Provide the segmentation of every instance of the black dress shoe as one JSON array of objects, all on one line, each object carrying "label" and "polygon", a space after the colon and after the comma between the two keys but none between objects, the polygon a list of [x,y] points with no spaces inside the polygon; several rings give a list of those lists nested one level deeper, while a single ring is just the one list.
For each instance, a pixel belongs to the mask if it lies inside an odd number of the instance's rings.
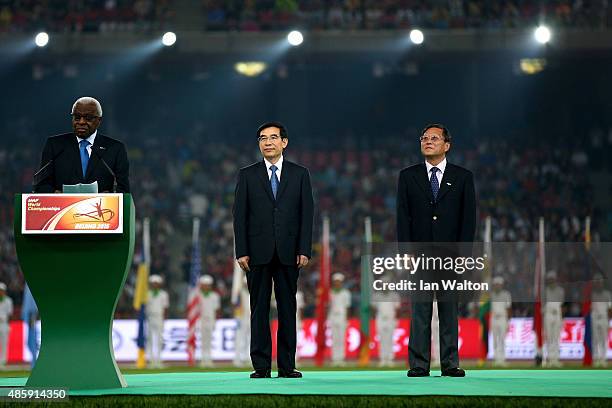
[{"label": "black dress shoe", "polygon": [[414,367],[416,368],[411,368],[407,373],[408,378],[409,377],[425,377],[430,375],[429,371],[424,369],[425,368],[418,367]]},{"label": "black dress shoe", "polygon": [[280,371],[279,369],[278,376],[280,378],[302,378],[302,373],[294,369],[295,370],[287,371]]},{"label": "black dress shoe", "polygon": [[464,370],[458,367],[453,367],[455,368],[451,368],[443,370],[441,375],[443,376],[458,377],[465,377],[465,375],[466,375]]},{"label": "black dress shoe", "polygon": [[256,370],[250,374],[250,378],[271,378],[271,370],[269,369],[265,370]]}]

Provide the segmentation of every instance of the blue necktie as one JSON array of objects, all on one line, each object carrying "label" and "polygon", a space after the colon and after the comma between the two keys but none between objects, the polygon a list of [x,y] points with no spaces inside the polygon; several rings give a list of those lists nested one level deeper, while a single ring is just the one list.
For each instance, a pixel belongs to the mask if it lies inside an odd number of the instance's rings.
[{"label": "blue necktie", "polygon": [[274,165],[273,164],[270,168],[271,172],[272,172],[270,182],[271,182],[271,186],[274,198],[276,199],[279,184],[279,180],[275,172],[279,169]]},{"label": "blue necktie", "polygon": [[88,164],[90,158],[87,151],[87,148],[90,144],[90,142],[86,140],[81,140],[79,143],[81,161],[83,178],[85,178],[87,168]]},{"label": "blue necktie", "polygon": [[439,189],[439,184],[438,179],[436,173],[440,170],[436,167],[432,167],[431,172],[430,182],[434,200],[436,200]]}]

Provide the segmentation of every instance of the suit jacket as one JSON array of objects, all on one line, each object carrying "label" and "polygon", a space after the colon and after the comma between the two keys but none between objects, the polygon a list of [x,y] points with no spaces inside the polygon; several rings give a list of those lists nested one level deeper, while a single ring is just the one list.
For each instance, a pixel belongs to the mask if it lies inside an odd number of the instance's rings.
[{"label": "suit jacket", "polygon": [[99,192],[113,192],[113,176],[101,161],[100,156],[116,174],[117,192],[130,193],[129,178],[129,164],[126,149],[123,143],[119,141],[98,133],[95,139],[85,177],[83,177],[79,147],[76,136],[72,133],[67,133],[48,138],[43,150],[41,162],[41,167],[53,160],[47,169],[40,176],[39,183],[33,187],[36,193],[52,193],[57,190],[62,191],[63,184],[91,183],[97,180]]},{"label": "suit jacket", "polygon": [[270,262],[276,249],[280,262],[285,265],[295,265],[297,255],[311,256],[313,218],[314,206],[309,172],[306,168],[284,159],[276,200],[274,198],[267,170],[263,160],[241,169],[239,173],[235,194],[235,200],[233,209],[236,258],[249,256],[251,265],[262,265]]},{"label": "suit jacket", "polygon": [[400,172],[397,196],[397,237],[399,242],[470,242],[474,240],[476,217],[475,193],[473,175],[470,171],[459,166],[447,163],[436,201],[434,199],[425,163],[421,163],[404,169]]}]

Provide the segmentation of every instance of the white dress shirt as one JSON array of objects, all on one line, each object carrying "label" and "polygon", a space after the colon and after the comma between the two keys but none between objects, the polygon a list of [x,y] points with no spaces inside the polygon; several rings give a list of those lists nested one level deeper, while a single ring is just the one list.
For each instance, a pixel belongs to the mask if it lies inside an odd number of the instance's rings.
[{"label": "white dress shirt", "polygon": [[[274,164],[277,168],[276,174],[280,183],[283,161],[283,157],[282,154],[278,161]],[[264,157],[264,160],[268,174],[269,181],[270,179],[271,181],[272,173],[272,172],[270,168],[273,164],[266,159]]]},{"label": "white dress shirt", "polygon": [[97,129],[94,133],[87,138],[85,139],[79,138],[77,135],[77,144],[78,142],[80,147],[80,142],[83,140],[85,140],[89,141],[90,144],[86,147],[89,157],[91,157],[92,149],[97,133]]},{"label": "white dress shirt", "polygon": [[436,176],[438,180],[438,184],[440,188],[442,184],[441,184],[443,177],[444,172],[447,164],[447,161],[445,157],[438,165],[434,166],[427,161],[425,161],[425,163],[427,170],[427,177],[429,181],[431,177],[431,168],[436,167],[440,170],[436,172]]}]

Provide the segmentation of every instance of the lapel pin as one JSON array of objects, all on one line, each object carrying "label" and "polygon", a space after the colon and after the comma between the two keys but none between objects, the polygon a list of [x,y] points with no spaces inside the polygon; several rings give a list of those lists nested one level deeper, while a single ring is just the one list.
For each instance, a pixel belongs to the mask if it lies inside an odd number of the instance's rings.
[{"label": "lapel pin", "polygon": [[445,183],[449,186],[451,186],[451,183],[449,182]]}]

